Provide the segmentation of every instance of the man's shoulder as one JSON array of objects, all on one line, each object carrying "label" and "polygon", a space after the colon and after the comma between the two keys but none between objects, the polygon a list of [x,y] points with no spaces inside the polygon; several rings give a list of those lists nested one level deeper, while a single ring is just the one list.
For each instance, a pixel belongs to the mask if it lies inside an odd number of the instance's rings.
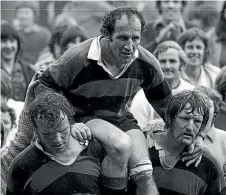
[{"label": "man's shoulder", "polygon": [[222,70],[220,68],[214,65],[207,63],[203,66],[203,67],[205,71],[210,72],[208,73],[212,73],[212,75],[215,74],[215,75],[220,74],[218,73]]},{"label": "man's shoulder", "polygon": [[40,153],[34,144],[32,144],[23,151],[17,156],[16,156],[12,162],[12,163],[10,167],[10,174],[15,175],[19,174],[17,173],[26,172],[30,170],[30,168],[34,165],[33,161],[34,162],[37,160],[42,160],[40,159],[42,155],[40,155]]},{"label": "man's shoulder", "polygon": [[195,88],[192,84],[185,80],[181,78],[180,79],[180,85],[175,89],[173,89],[173,92],[174,94],[181,91],[186,89],[187,90],[191,90]]},{"label": "man's shoulder", "polygon": [[215,127],[214,128],[214,132],[216,136],[216,140],[221,141],[223,141],[225,144],[225,147],[226,147],[226,143],[225,142],[226,138],[226,131],[219,129]]},{"label": "man's shoulder", "polygon": [[73,46],[69,49],[60,57],[62,61],[63,60],[66,63],[70,61],[75,61],[75,59],[77,64],[78,62],[79,64],[80,60],[84,62],[85,59],[89,60],[87,58],[87,57],[91,43],[92,43],[93,38],[91,38],[81,43],[74,46]]},{"label": "man's shoulder", "polygon": [[207,175],[208,181],[207,181],[213,191],[220,192],[225,192],[226,188],[224,180],[224,174],[223,176],[224,171],[222,166],[221,166],[219,162],[213,155],[207,147],[205,146],[203,154],[202,159],[199,166],[197,168],[201,173],[201,174],[205,173]]},{"label": "man's shoulder", "polygon": [[207,168],[209,173],[209,171],[213,171],[218,177],[221,173],[223,173],[222,167],[221,166],[218,161],[213,155],[210,150],[206,147],[205,146],[202,159],[200,165]]},{"label": "man's shoulder", "polygon": [[140,60],[144,62],[145,62],[159,71],[161,71],[161,68],[159,62],[153,54],[146,49],[140,45],[139,45],[138,49],[139,53],[138,60]]},{"label": "man's shoulder", "polygon": [[36,163],[35,161],[40,158],[39,157],[36,153],[37,151],[36,147],[32,144],[22,152],[16,157],[15,157],[10,166],[10,168],[8,174],[7,191],[11,192],[12,193],[17,192],[18,194],[21,192],[22,192],[23,187],[28,179],[32,174],[35,170],[33,169],[36,167]]}]

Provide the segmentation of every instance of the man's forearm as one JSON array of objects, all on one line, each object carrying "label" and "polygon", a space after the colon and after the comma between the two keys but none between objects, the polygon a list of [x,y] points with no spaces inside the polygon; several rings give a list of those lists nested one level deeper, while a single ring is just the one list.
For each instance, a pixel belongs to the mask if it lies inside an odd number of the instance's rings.
[{"label": "man's forearm", "polygon": [[172,96],[172,94],[170,94],[170,95],[165,98],[166,99],[152,101],[151,104],[155,110],[164,121],[165,121],[165,113],[167,106],[167,105],[169,102]]}]

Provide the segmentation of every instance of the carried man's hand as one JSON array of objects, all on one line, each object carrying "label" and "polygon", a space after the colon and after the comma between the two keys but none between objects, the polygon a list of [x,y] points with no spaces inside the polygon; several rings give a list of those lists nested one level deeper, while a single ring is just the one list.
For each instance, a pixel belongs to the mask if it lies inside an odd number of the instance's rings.
[{"label": "carried man's hand", "polygon": [[71,130],[71,134],[73,138],[78,140],[78,142],[79,140],[82,145],[83,143],[83,145],[87,143],[87,141],[92,139],[92,135],[90,129],[83,123],[76,123],[72,125]]},{"label": "carried man's hand", "polygon": [[191,164],[195,163],[195,167],[197,167],[201,161],[203,152],[204,152],[204,145],[203,138],[199,136],[198,136],[194,143],[193,144],[189,146],[188,151],[189,152],[185,152],[181,155],[183,155],[182,162],[187,161],[186,164],[186,166],[190,166]]}]

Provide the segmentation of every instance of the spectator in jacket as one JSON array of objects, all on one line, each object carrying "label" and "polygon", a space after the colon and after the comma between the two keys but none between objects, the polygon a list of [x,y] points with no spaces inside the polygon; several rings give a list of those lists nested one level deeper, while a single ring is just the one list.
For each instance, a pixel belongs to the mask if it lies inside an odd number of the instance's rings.
[{"label": "spectator in jacket", "polygon": [[183,16],[183,11],[187,3],[186,1],[182,0],[175,1],[173,0],[157,0],[156,3],[156,7],[160,15],[159,16],[156,20],[151,22],[146,25],[146,31],[144,31],[141,41],[141,45],[145,48],[151,52],[153,52],[157,46],[158,45],[162,42],[168,40],[176,40],[177,36],[183,32],[187,29],[192,27],[194,26],[189,23],[184,21]]},{"label": "spectator in jacket", "polygon": [[49,41],[51,36],[51,32],[47,28],[40,25],[36,22],[36,18],[38,17],[39,3],[36,1],[18,1],[15,10],[15,15],[14,24],[17,30],[18,31],[26,38],[24,42],[24,51],[22,55],[22,59],[34,65],[37,60],[38,57],[40,52],[46,47]]},{"label": "spectator in jacket", "polygon": [[11,98],[17,101],[24,101],[27,88],[31,80],[31,79],[35,72],[34,68],[28,63],[20,59],[20,53],[22,49],[22,36],[15,30],[13,26],[8,23],[2,23],[1,26],[1,70],[6,72],[9,76],[11,78],[12,86],[12,96]]},{"label": "spectator in jacket", "polygon": [[219,19],[216,26],[210,34],[209,32],[210,43],[210,47],[212,55],[212,63],[215,65],[220,67],[221,68],[225,66],[226,66],[226,54],[225,56],[226,50],[226,1],[224,1],[222,9],[219,15]]},{"label": "spectator in jacket", "polygon": [[64,13],[65,14],[62,13],[57,16],[54,22],[52,35],[50,40],[47,46],[41,51],[39,56],[35,65],[36,70],[49,68],[47,67],[61,56],[61,39],[63,34],[68,28],[73,27],[77,28],[77,24],[76,20],[70,17]]}]

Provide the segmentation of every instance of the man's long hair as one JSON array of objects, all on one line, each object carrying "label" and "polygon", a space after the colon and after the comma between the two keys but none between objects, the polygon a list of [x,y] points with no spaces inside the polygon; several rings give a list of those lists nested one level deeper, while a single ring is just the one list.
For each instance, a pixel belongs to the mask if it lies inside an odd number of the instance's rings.
[{"label": "man's long hair", "polygon": [[204,130],[207,124],[209,117],[209,109],[210,105],[209,100],[205,95],[200,92],[193,90],[184,90],[180,92],[179,92],[173,96],[169,102],[165,115],[165,119],[166,129],[171,128],[173,123],[173,122],[177,116],[185,107],[188,102],[190,104],[191,112],[192,114],[196,109],[198,112],[198,114],[203,116],[203,120],[199,132],[200,133]]}]

